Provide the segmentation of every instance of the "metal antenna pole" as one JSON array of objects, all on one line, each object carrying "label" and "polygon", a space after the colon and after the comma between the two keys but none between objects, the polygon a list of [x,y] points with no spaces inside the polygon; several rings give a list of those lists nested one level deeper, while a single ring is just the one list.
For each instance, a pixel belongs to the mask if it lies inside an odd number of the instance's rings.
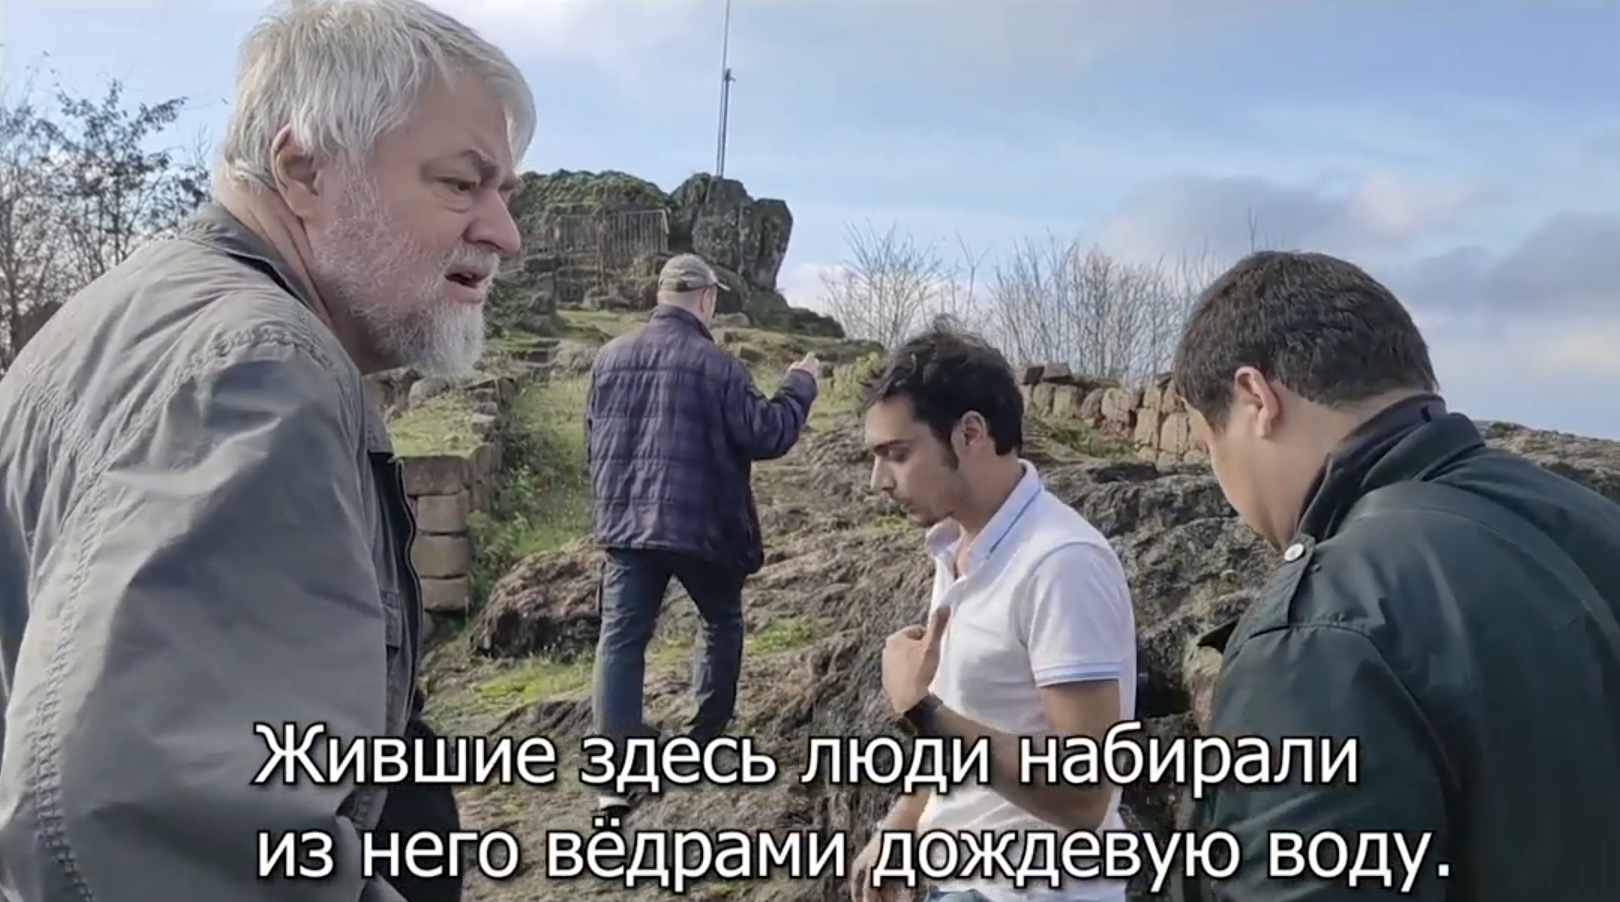
[{"label": "metal antenna pole", "polygon": [[724,178],[729,110],[729,101],[730,87],[734,79],[729,63],[729,28],[731,17],[732,0],[726,0],[722,40],[721,82],[715,177]]}]

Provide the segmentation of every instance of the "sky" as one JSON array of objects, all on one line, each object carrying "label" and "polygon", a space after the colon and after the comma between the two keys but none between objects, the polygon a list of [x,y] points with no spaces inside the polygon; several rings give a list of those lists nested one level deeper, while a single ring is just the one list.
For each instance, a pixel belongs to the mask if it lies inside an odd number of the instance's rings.
[{"label": "sky", "polygon": [[[1128,260],[1203,253],[1232,258],[1250,247],[1252,221],[1267,244],[1328,252],[1355,260],[1392,287],[1424,327],[1447,399],[1473,416],[1620,439],[1620,97],[1620,3],[1613,0],[1269,0],[734,0],[730,55],[734,83],[726,171],[756,195],[787,199],[796,221],[781,286],[793,303],[815,306],[823,274],[844,258],[846,226],[893,226],[945,251],[960,241],[994,261],[1022,238],[1074,237]],[[714,165],[723,0],[434,0],[501,43],[527,74],[542,117],[526,169],[626,170],[668,188]],[[80,92],[121,78],[133,100],[191,99],[183,129],[217,135],[228,110],[236,43],[264,5],[234,0],[0,0],[1,71],[11,80],[32,65]]]}]

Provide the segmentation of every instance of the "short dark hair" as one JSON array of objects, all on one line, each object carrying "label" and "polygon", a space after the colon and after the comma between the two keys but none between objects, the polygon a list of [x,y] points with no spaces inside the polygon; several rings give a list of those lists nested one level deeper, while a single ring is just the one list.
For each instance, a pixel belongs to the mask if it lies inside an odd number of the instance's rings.
[{"label": "short dark hair", "polygon": [[876,370],[862,380],[862,411],[890,398],[907,397],[917,419],[927,423],[938,440],[948,443],[954,427],[970,410],[982,415],[998,456],[1021,450],[1024,403],[1017,379],[1005,355],[978,336],[948,328],[934,328],[908,340],[890,352]]},{"label": "short dark hair", "polygon": [[1188,319],[1175,354],[1172,376],[1179,394],[1213,426],[1223,426],[1231,401],[1231,379],[1238,368],[1250,365],[1307,400],[1330,406],[1347,406],[1397,390],[1436,391],[1437,385],[1426,342],[1407,311],[1389,289],[1353,263],[1320,253],[1260,251],[1240,260],[1206,289]]}]

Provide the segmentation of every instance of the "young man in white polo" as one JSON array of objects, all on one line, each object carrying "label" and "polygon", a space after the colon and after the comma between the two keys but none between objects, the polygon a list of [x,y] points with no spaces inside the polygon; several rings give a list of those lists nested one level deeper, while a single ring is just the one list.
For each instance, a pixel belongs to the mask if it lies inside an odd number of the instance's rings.
[{"label": "young man in white polo", "polygon": [[[937,566],[928,625],[908,628],[890,636],[883,658],[883,689],[895,711],[920,735],[990,743],[990,781],[901,796],[857,862],[850,889],[856,902],[893,899],[895,886],[871,886],[886,831],[946,832],[979,847],[1008,833],[1024,833],[1004,855],[1016,867],[1031,833],[1049,832],[1055,850],[1069,833],[1121,830],[1118,787],[1062,781],[1020,784],[1021,776],[1045,777],[1043,766],[1026,775],[1020,759],[1028,740],[1040,749],[1072,737],[1089,737],[1101,746],[1111,727],[1134,718],[1136,637],[1130,597],[1122,567],[1103,534],[1044,487],[1034,467],[1021,458],[1023,405],[1015,377],[1003,354],[973,337],[933,331],[896,348],[867,384],[864,419],[866,440],[875,458],[871,484],[905,507],[912,520],[928,528],[926,545]],[[1036,874],[1020,888],[1009,874],[940,880],[927,891],[926,902],[1124,902],[1126,885],[1118,880],[1066,878],[1057,885]]]}]

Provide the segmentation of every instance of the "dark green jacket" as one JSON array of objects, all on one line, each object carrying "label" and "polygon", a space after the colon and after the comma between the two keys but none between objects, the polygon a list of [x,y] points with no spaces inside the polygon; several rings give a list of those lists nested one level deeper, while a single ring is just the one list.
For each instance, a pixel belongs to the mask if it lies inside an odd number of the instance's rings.
[{"label": "dark green jacket", "polygon": [[[1276,785],[1244,785],[1228,780],[1191,805],[1193,828],[1229,832],[1243,851],[1243,865],[1230,879],[1185,879],[1176,895],[1205,902],[1261,902],[1398,899],[1419,902],[1584,902],[1620,898],[1620,665],[1620,505],[1517,456],[1486,447],[1473,423],[1431,396],[1398,404],[1358,430],[1328,462],[1266,595],[1237,622],[1205,640],[1223,650],[1223,668],[1210,710],[1210,734],[1264,737],[1276,751],[1285,737],[1359,739],[1358,784],[1305,784],[1296,747],[1288,779]],[[1308,842],[1323,832],[1345,837],[1349,861],[1338,861],[1336,839],[1316,839],[1320,877],[1270,878],[1267,867],[1298,867],[1291,855],[1270,861],[1271,834],[1298,833]],[[1407,868],[1395,844],[1359,838],[1399,831],[1410,852],[1430,833],[1421,864]],[[1393,884],[1386,887],[1375,872],[1387,864]],[[1372,854],[1354,869],[1363,848]]]}]

